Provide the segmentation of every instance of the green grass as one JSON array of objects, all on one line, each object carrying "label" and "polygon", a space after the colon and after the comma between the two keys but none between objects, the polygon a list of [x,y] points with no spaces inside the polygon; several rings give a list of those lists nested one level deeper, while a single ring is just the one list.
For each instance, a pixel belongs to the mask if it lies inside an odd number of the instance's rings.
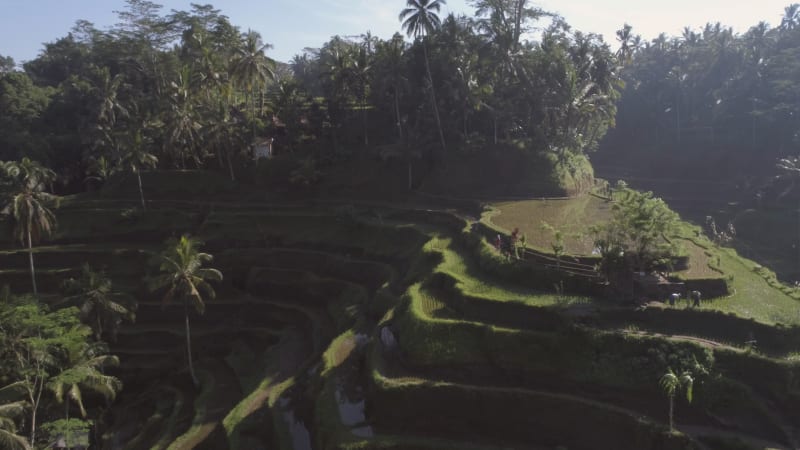
[{"label": "green grass", "polygon": [[211,372],[199,368],[196,372],[198,379],[201,380],[202,390],[198,396],[194,398],[194,405],[195,415],[191,427],[183,434],[170,444],[167,450],[177,450],[185,448],[186,443],[191,442],[196,439],[196,435],[205,425],[205,421],[208,409],[208,401],[212,398],[216,380]]},{"label": "green grass", "polygon": [[530,200],[499,203],[492,205],[496,211],[490,218],[490,222],[509,232],[515,228],[519,228],[520,232],[526,236],[528,247],[545,252],[552,252],[553,233],[542,229],[542,223],[544,222],[562,231],[565,247],[565,254],[590,255],[594,247],[593,240],[589,233],[589,227],[609,220],[611,216],[611,203],[589,195],[583,195],[575,198],[560,200]]},{"label": "green grass", "polygon": [[684,279],[692,279],[719,278],[725,276],[721,271],[713,269],[711,265],[716,265],[716,256],[717,252],[704,248],[692,241],[684,238],[680,244],[683,250],[689,257],[689,268],[674,273]]},{"label": "green grass", "polygon": [[355,333],[351,328],[334,339],[326,350],[323,355],[324,366],[322,374],[324,376],[334,369],[342,364],[351,354],[356,347]]},{"label": "green grass", "polygon": [[591,300],[587,297],[560,295],[539,290],[521,287],[500,281],[488,280],[485,274],[482,274],[474,262],[469,260],[463,256],[451,238],[439,235],[434,237],[424,246],[423,251],[442,254],[442,261],[433,271],[449,275],[458,281],[456,287],[466,295],[502,302],[520,302],[528,305],[543,306],[566,305],[576,303],[585,303]]},{"label": "green grass", "polygon": [[752,318],[762,323],[775,324],[800,325],[800,301],[788,295],[772,285],[759,273],[755,269],[760,266],[737,255],[733,249],[719,249],[719,253],[722,270],[728,275],[733,276],[733,284],[734,294],[728,297],[715,300],[704,304],[706,308],[714,309],[727,312],[732,312],[741,317]]}]

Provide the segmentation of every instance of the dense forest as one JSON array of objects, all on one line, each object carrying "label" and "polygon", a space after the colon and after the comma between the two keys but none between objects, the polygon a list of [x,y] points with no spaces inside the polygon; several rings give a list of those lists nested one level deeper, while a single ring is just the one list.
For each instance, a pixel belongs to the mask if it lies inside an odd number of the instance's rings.
[{"label": "dense forest", "polygon": [[403,12],[403,26],[414,39],[410,44],[399,34],[386,41],[367,33],[357,38],[335,37],[283,64],[269,58],[269,47],[257,32],[240,30],[215,8],[197,5],[190,11],[162,15],[156,3],[130,0],[128,9],[119,13],[120,24],[103,31],[81,21],[67,36],[45,46],[39,57],[24,64],[22,72],[7,63],[2,80],[2,159],[27,156],[51,166],[64,184],[77,186],[88,173],[116,168],[125,156],[141,148],[157,157],[160,168],[215,167],[235,176],[236,168],[243,165],[250,145],[260,139],[274,138],[276,153],[288,151],[322,160],[348,158],[370,145],[392,144],[425,149],[432,165],[447,154],[518,139],[528,148],[540,148],[557,155],[561,163],[594,148],[613,122],[621,84],[616,56],[599,36],[574,31],[558,18],[535,43],[522,38],[547,13],[523,2],[476,2],[476,17],[437,16],[442,2],[420,2]]},{"label": "dense forest", "polygon": [[713,179],[755,177],[776,173],[775,164],[780,159],[796,157],[800,149],[800,93],[796,81],[800,75],[800,10],[796,4],[785,8],[783,20],[775,28],[764,22],[757,23],[741,35],[723,24],[711,22],[700,30],[685,28],[681,36],[670,37],[664,34],[646,43],[627,25],[617,33],[619,44],[618,54],[626,65],[624,77],[627,87],[619,105],[618,128],[606,145],[612,158],[657,158],[657,165],[667,164],[698,176],[705,176]]},{"label": "dense forest", "polygon": [[[157,304],[184,329],[177,353],[187,357],[194,390],[213,379],[208,356],[195,374],[189,322],[190,312],[202,314],[217,294],[252,288],[250,253],[232,254],[257,242],[293,262],[325,257],[325,276],[280,272],[264,285],[287,296],[335,296],[335,307],[264,306],[290,331],[268,340],[305,349],[296,323],[312,322],[315,359],[342,333],[353,351],[366,351],[356,338],[397,316],[396,329],[406,324],[410,336],[438,333],[414,307],[451,326],[459,320],[499,349],[514,347],[502,328],[536,352],[546,332],[581,351],[597,345],[592,367],[552,360],[566,370],[589,373],[570,386],[595,402],[589,383],[620,390],[631,411],[640,411],[636,395],[661,392],[642,380],[658,371],[669,400],[669,432],[647,428],[648,439],[693,448],[672,431],[674,395],[684,389],[692,402],[692,374],[709,393],[687,417],[710,429],[721,423],[767,439],[782,435],[782,421],[797,410],[791,396],[774,412],[751,422],[746,407],[726,417],[726,394],[748,406],[767,404],[749,390],[753,379],[724,367],[713,373],[714,351],[671,341],[672,347],[612,341],[611,331],[640,336],[638,325],[613,317],[617,309],[586,311],[599,286],[631,301],[630,279],[613,286],[619,273],[660,271],[672,283],[720,291],[713,299],[734,297],[751,275],[769,284],[770,296],[795,303],[797,292],[759,265],[731,276],[722,266],[738,258],[718,249],[736,238],[733,221],[721,232],[707,211],[711,229],[690,228],[661,199],[629,189],[628,184],[595,180],[592,164],[635,170],[641,177],[660,175],[729,182],[749,212],[767,206],[783,218],[795,213],[800,187],[800,3],[787,6],[780,24],[759,23],[740,35],[719,22],[646,42],[626,23],[612,38],[575,30],[559,15],[524,0],[470,0],[474,15],[442,15],[443,0],[408,0],[398,11],[400,32],[385,40],[372,35],[336,36],[283,62],[271,58],[269,37],[238,27],[212,5],[193,4],[189,11],[169,11],[149,0],[127,0],[116,25],[104,28],[79,20],[66,36],[44,45],[38,57],[20,64],[0,54],[0,186],[3,195],[2,230],[10,231],[0,255],[23,266],[0,274],[21,283],[0,289],[0,448],[31,449],[71,436],[116,448],[106,435],[112,403],[124,389],[119,357],[111,355],[120,330],[136,319],[137,300]],[[350,203],[336,210],[295,211],[307,204],[253,206],[253,211],[215,211],[238,206],[228,195],[240,186],[282,185],[269,201],[313,198],[324,173],[342,167],[374,170],[372,185],[380,185],[389,166],[403,175],[398,191],[442,194],[433,187],[479,177],[496,190],[461,192],[468,206],[482,194],[577,197],[597,207],[580,237],[536,219],[536,229],[554,237],[536,249],[526,247],[523,219],[509,225],[509,240],[483,222],[484,209],[433,214],[426,202],[423,226],[410,211],[361,212]],[[728,322],[766,335],[762,365],[796,393],[796,367],[783,366],[786,353],[796,356],[797,328],[784,328],[776,312],[747,314],[735,308],[701,312],[719,326],[725,362],[749,357],[755,346],[734,350]],[[331,396],[333,381],[302,378],[340,372],[321,363],[292,366],[311,397]],[[161,183],[153,195],[163,195],[167,178],[147,177],[165,171],[176,174],[174,183],[205,190],[191,198],[150,200],[149,181]],[[381,272],[368,299],[405,306],[362,306],[361,279],[348,273],[351,264],[359,277]],[[205,233],[231,279],[211,266],[213,259],[185,229]],[[132,205],[111,205],[120,180],[136,186]],[[517,375],[516,356],[500,363],[505,388],[530,374]],[[537,180],[511,185],[497,160],[521,167],[521,176]],[[232,369],[249,387],[262,361]],[[441,353],[464,364],[496,364],[492,354],[479,362],[450,349]],[[603,365],[619,346],[630,371]],[[686,320],[700,307],[700,290],[688,290]],[[537,298],[527,303],[493,305],[490,296]],[[585,253],[568,255],[565,242],[591,241]],[[435,360],[408,338],[406,352],[419,351],[420,366]],[[446,377],[458,372],[433,365],[424,375]],[[34,248],[62,228],[56,248]],[[458,298],[457,307],[438,305],[433,294]],[[239,442],[239,431],[227,431],[213,438]],[[322,340],[316,319],[337,332]],[[70,251],[85,259],[61,270]],[[520,319],[548,322],[533,333]],[[34,257],[50,263],[38,278]],[[515,266],[526,255],[542,267]],[[107,188],[110,198],[80,197]],[[143,314],[159,327],[163,317],[151,311]],[[394,396],[386,381],[374,395]],[[218,331],[201,322],[202,339]],[[245,221],[257,213],[267,217],[255,226]],[[225,347],[227,361],[244,356]],[[473,326],[483,313],[491,327]],[[103,265],[75,267],[96,257]],[[303,226],[282,224],[295,214]],[[447,329],[442,342],[462,336]],[[509,288],[498,281],[523,284],[526,289]],[[316,437],[336,433],[319,426]],[[620,383],[607,374],[631,375]],[[474,171],[456,171],[467,160]],[[208,340],[200,352],[221,343]],[[468,252],[478,263],[460,260]]]}]

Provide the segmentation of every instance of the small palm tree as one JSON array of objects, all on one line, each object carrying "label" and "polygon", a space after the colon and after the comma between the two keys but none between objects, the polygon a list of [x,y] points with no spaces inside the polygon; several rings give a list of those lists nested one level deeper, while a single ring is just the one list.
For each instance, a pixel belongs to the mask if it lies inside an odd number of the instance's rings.
[{"label": "small palm tree", "polygon": [[134,306],[131,298],[114,290],[110,279],[103,273],[92,270],[88,263],[82,266],[80,279],[67,279],[64,284],[64,290],[67,295],[65,302],[76,302],[79,307],[81,321],[92,328],[96,340],[101,340],[104,333],[108,333],[113,341],[116,337],[116,333],[122,320],[126,320],[131,322],[135,319]]},{"label": "small palm tree", "polygon": [[693,383],[694,381],[689,371],[685,371],[679,376],[670,368],[667,373],[662,376],[659,384],[669,398],[669,423],[670,431],[674,430],[674,399],[677,392],[681,387],[685,388],[687,401],[691,403],[693,395]]},{"label": "small palm tree", "polygon": [[0,166],[6,182],[8,195],[3,212],[10,215],[14,222],[14,235],[23,245],[27,245],[29,254],[29,262],[34,295],[38,294],[32,248],[34,243],[38,243],[43,235],[51,235],[56,225],[56,219],[54,214],[47,206],[57,198],[44,190],[55,178],[55,173],[36,162],[24,157],[21,162],[13,161],[3,162]]},{"label": "small palm tree", "polygon": [[215,298],[215,291],[208,281],[221,281],[223,277],[221,272],[212,268],[203,268],[202,264],[213,261],[212,255],[198,251],[203,242],[185,235],[179,239],[171,239],[167,241],[165,250],[159,255],[158,262],[159,275],[150,280],[152,290],[167,289],[162,301],[164,307],[175,299],[182,300],[184,304],[186,337],[189,368],[191,376],[195,386],[199,386],[199,382],[193,371],[189,318],[189,303],[193,304],[194,308],[199,314],[203,314],[205,309],[205,300]]},{"label": "small palm tree", "polygon": [[[103,374],[102,370],[108,367],[114,367],[119,365],[119,360],[116,356],[108,354],[108,346],[103,342],[88,343],[84,341],[77,347],[69,351],[68,360],[69,367],[51,379],[47,386],[58,402],[63,403],[70,399],[79,408],[81,417],[85,418],[87,414],[83,402],[82,396],[84,391],[93,391],[103,396],[107,402],[113,401],[117,394],[122,388],[122,382],[115,377]],[[68,402],[65,406],[65,418],[69,420],[69,407]]]},{"label": "small palm tree", "polygon": [[103,156],[96,158],[89,158],[87,170],[87,175],[84,179],[84,183],[88,183],[93,182],[98,184],[98,185],[103,183],[116,172],[117,168],[113,165],[111,161]]},{"label": "small palm tree", "polygon": [[146,210],[146,204],[143,192],[141,176],[141,170],[149,168],[155,168],[158,163],[158,158],[154,155],[150,153],[144,148],[142,136],[140,131],[136,131],[126,148],[121,161],[122,166],[127,168],[133,172],[137,177],[140,196],[143,211]]}]

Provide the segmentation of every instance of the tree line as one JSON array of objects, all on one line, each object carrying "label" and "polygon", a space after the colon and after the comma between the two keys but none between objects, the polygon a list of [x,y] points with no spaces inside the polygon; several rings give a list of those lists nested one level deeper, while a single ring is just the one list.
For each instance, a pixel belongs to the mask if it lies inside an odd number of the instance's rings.
[{"label": "tree line", "polygon": [[[105,30],[80,20],[68,35],[46,45],[38,57],[23,64],[21,72],[6,60],[0,82],[0,160],[18,160],[25,155],[53,169],[64,184],[78,190],[87,176],[101,178],[122,167],[135,173],[148,168],[206,168],[224,171],[233,177],[250,163],[252,145],[263,138],[274,138],[275,151],[320,161],[354,158],[377,146],[396,146],[409,155],[423,150],[433,165],[465,149],[474,151],[509,141],[521,142],[524,148],[553,153],[564,163],[571,155],[593,150],[614,121],[621,84],[615,52],[599,36],[574,30],[561,18],[537,8],[526,0],[474,0],[475,16],[439,16],[443,0],[411,0],[400,12],[400,24],[412,41],[408,42],[400,33],[384,41],[367,32],[360,36],[335,36],[318,48],[308,49],[285,64],[269,58],[269,46],[256,31],[242,31],[211,5],[193,5],[191,10],[162,14],[160,5],[146,0],[128,0],[126,10],[117,12],[119,23]],[[535,42],[530,36],[545,17],[551,22]]]},{"label": "tree line", "polygon": [[748,174],[775,172],[776,161],[784,159],[784,166],[795,160],[800,152],[800,13],[800,3],[785,7],[780,23],[774,26],[762,21],[740,34],[719,22],[707,24],[697,31],[686,26],[680,36],[670,37],[663,33],[651,41],[645,41],[627,24],[617,32],[618,56],[625,66],[622,72],[626,87],[619,103],[618,126],[609,136],[606,147],[614,155],[649,153],[697,163],[707,175],[710,166],[723,176],[742,177]]}]

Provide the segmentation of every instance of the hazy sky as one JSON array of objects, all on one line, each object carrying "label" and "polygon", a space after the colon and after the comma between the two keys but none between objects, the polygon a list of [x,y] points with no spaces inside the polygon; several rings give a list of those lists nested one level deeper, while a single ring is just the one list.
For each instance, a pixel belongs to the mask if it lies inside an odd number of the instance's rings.
[{"label": "hazy sky", "polygon": [[[405,4],[403,0],[218,0],[212,3],[231,19],[232,23],[244,29],[250,28],[261,33],[265,41],[275,45],[269,56],[286,62],[305,47],[317,47],[334,35],[358,35],[368,30],[384,39],[401,29],[396,16]],[[685,25],[697,29],[709,21],[719,21],[741,33],[762,19],[774,26],[779,23],[783,10],[793,0],[674,0],[668,1],[636,0],[541,0],[534,3],[547,10],[559,13],[576,29],[603,34],[607,41],[616,46],[614,32],[626,22],[632,25],[635,32],[650,40],[661,31],[677,36]],[[0,55],[13,57],[18,63],[34,58],[40,51],[44,42],[50,42],[67,34],[77,19],[87,19],[102,29],[116,23],[115,10],[124,9],[125,0],[0,0]],[[467,5],[468,0],[449,0],[441,13],[455,12],[472,15],[473,9]],[[189,9],[190,0],[154,0],[164,6],[164,11]],[[207,3],[209,0],[194,0],[195,3]]]}]

